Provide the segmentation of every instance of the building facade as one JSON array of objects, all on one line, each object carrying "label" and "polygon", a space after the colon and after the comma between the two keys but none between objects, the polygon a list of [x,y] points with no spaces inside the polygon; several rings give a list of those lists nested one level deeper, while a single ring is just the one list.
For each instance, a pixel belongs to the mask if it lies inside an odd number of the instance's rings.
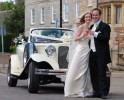
[{"label": "building facade", "polygon": [[[124,30],[123,32],[124,26],[124,0],[25,0],[25,35],[27,36],[29,32],[30,28],[37,27],[59,27],[60,25],[60,1],[62,1],[62,27],[74,28],[75,27],[76,19],[79,19],[82,14],[87,11],[91,11],[92,9],[97,7],[101,9],[102,11],[102,20],[107,23],[111,26],[111,33],[110,48],[112,56],[113,61],[112,66],[116,66],[117,62],[118,64],[118,59],[119,57],[117,53],[118,53],[118,41],[116,41],[116,38],[119,31],[118,30],[122,29],[122,34],[124,34]],[[113,54],[114,51],[117,54]],[[122,54],[121,57],[124,57]],[[122,39],[121,37],[121,40],[123,40],[124,38]],[[124,48],[124,45],[121,46],[123,46]],[[124,42],[122,43],[124,44]],[[124,52],[124,49],[123,50]]]},{"label": "building facade", "polygon": [[99,0],[99,3],[98,1],[99,8],[101,8],[103,14],[102,15],[102,20],[110,25],[111,27],[112,32],[111,33],[111,37],[110,44],[111,48],[110,48],[111,50],[112,62],[113,60],[112,64],[113,68],[122,69],[124,70],[124,60],[123,62],[124,56],[124,0]]},{"label": "building facade", "polygon": [[112,41],[114,41],[113,38],[114,40],[117,34],[115,32],[117,31],[115,29],[118,27],[124,27],[124,0],[99,0],[99,8],[101,8],[103,14],[102,15],[102,20],[107,23],[110,24],[112,30],[111,34],[112,33],[111,37]]},{"label": "building facade", "polygon": [[[35,27],[59,27],[60,25],[60,2],[61,0],[25,0],[25,34],[28,34],[30,28]],[[62,0],[62,23],[62,27],[65,27],[72,28],[74,23],[75,23],[75,21],[78,17],[80,15],[84,12],[86,11],[90,11],[93,7],[96,7],[96,0]]]}]

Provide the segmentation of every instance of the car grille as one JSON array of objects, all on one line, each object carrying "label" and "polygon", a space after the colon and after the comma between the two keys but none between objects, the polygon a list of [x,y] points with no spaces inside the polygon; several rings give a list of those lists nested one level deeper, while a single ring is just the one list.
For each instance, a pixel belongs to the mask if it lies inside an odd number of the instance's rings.
[{"label": "car grille", "polygon": [[58,49],[58,59],[59,67],[62,68],[67,68],[68,67],[67,56],[69,48],[70,47],[64,46],[60,46]]}]

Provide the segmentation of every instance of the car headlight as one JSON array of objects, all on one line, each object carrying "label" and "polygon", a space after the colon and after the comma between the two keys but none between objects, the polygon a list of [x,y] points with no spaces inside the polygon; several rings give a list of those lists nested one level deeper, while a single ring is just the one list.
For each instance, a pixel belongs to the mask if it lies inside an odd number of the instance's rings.
[{"label": "car headlight", "polygon": [[54,46],[50,45],[45,49],[45,50],[48,56],[53,56],[56,52],[56,48]]}]

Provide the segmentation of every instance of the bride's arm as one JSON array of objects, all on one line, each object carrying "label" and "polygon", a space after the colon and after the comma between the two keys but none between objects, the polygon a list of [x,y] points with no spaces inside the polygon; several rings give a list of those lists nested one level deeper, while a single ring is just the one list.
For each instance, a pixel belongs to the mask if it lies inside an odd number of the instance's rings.
[{"label": "bride's arm", "polygon": [[81,31],[83,30],[83,26],[81,25],[80,25],[77,30],[76,32],[75,41],[79,41],[81,39],[85,36],[86,36],[86,32]]}]

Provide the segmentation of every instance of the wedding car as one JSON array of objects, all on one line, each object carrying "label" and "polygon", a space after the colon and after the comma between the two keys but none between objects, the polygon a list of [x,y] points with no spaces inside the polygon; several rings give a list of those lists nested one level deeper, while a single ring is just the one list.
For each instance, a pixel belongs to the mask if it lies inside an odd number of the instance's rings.
[{"label": "wedding car", "polygon": [[8,68],[7,77],[8,86],[13,87],[14,87],[17,85],[17,81],[27,79],[28,81],[28,89],[29,93],[37,93],[39,89],[39,85],[43,85],[51,83],[62,83],[65,81],[65,77],[68,65],[68,53],[71,39],[73,38],[74,31],[70,29],[62,28],[31,28],[30,31],[27,41],[23,40],[22,40],[21,44],[17,44],[16,53],[11,55],[9,60],[9,64]]},{"label": "wedding car", "polygon": [[[7,77],[7,82],[9,87],[15,87],[17,84],[18,80],[28,80],[27,84],[29,93],[37,93],[39,90],[39,86],[41,85],[45,85],[51,83],[59,83],[61,84],[65,82],[65,77],[68,67],[68,62],[69,62],[71,58],[71,54],[73,54],[69,52],[73,51],[72,48],[74,49],[72,45],[71,46],[69,45],[74,43],[72,43],[74,36],[74,31],[70,29],[64,28],[31,28],[29,34],[28,38],[27,40],[23,39],[19,43],[17,40],[17,43],[16,54],[12,54],[10,57],[8,66]],[[108,76],[107,93],[105,94],[108,94],[110,85],[110,76]]]}]

